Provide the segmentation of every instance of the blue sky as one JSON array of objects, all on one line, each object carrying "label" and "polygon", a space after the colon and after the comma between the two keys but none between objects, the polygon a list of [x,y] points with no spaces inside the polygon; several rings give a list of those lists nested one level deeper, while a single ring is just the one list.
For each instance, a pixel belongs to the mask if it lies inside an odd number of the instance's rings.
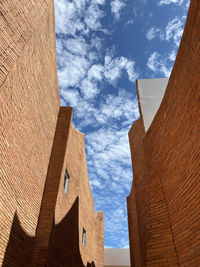
[{"label": "blue sky", "polygon": [[105,221],[104,229],[105,247],[128,247],[128,235],[126,199],[130,192],[132,181],[132,170],[128,137],[128,132],[132,124],[139,116],[136,96],[135,79],[169,77],[175,58],[184,26],[189,4],[189,0],[66,0],[55,0],[57,57],[59,86],[62,105],[72,106],[74,110],[73,119],[74,126],[86,135],[86,153],[89,178],[96,209],[104,211]]}]

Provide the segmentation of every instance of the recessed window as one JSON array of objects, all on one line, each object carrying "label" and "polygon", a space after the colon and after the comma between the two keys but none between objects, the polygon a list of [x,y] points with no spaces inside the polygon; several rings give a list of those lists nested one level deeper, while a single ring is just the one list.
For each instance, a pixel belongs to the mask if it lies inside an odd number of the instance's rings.
[{"label": "recessed window", "polygon": [[68,173],[67,168],[66,170],[64,180],[64,190],[67,195],[68,193],[69,187],[69,183],[70,177]]},{"label": "recessed window", "polygon": [[82,238],[82,245],[85,246],[86,244],[86,231],[83,227]]}]

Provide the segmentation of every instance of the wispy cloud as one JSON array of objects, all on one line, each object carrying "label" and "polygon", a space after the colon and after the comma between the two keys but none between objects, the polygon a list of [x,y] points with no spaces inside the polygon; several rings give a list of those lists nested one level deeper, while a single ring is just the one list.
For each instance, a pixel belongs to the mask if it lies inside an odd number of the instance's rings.
[{"label": "wispy cloud", "polygon": [[[151,22],[156,10],[149,9],[148,0],[136,0],[128,11],[128,0],[112,0],[108,3],[104,0],[56,0],[55,3],[58,74],[59,85],[62,105],[72,106],[74,110],[73,118],[75,126],[86,134],[86,153],[89,177],[96,208],[105,211],[105,232],[106,244],[122,247],[128,247],[128,233],[126,209],[126,197],[130,191],[132,180],[132,172],[128,138],[127,134],[133,122],[139,116],[136,96],[128,91],[129,82],[133,84],[138,75],[138,63],[134,59],[133,54],[126,46],[126,52],[115,44],[118,35],[118,27],[130,33],[130,25],[136,27],[141,21],[145,26],[144,19],[148,18],[147,23]],[[161,40],[168,48],[163,55],[157,47],[148,55],[147,64],[147,69],[157,75],[169,76],[184,25],[184,17],[175,17],[166,24],[150,25],[146,35],[146,42],[149,50],[149,42],[155,39]],[[183,0],[157,0],[154,8],[161,9],[161,6],[172,4],[180,5],[183,10]],[[112,18],[105,18],[107,11],[112,14]],[[121,86],[122,82],[125,78],[130,81]],[[106,27],[106,21],[110,21],[110,26]],[[126,13],[126,18],[121,18]],[[113,32],[117,34],[112,36]]]},{"label": "wispy cloud", "polygon": [[184,26],[185,17],[181,19],[180,19],[176,17],[176,18],[170,21],[166,27],[166,40],[168,41],[172,39],[178,48],[182,35]]},{"label": "wispy cloud", "polygon": [[[105,1],[101,0],[97,0],[87,1],[89,0],[73,1],[59,0],[55,2],[56,18],[57,49],[58,67],[58,75],[59,85],[63,92],[69,89],[76,88],[77,93],[72,97],[80,95],[86,99],[92,99],[98,96],[101,91],[100,88],[104,88],[108,84],[115,86],[122,75],[126,71],[128,79],[132,82],[136,79],[138,75],[134,68],[135,62],[124,57],[114,57],[112,49],[108,51],[103,50],[103,37],[97,37],[96,31],[99,30],[104,34],[109,34],[102,26],[101,21],[105,13],[101,9],[101,5],[105,5]],[[116,8],[117,5],[122,7],[124,5],[117,2],[115,4],[115,11],[120,12],[120,9]],[[88,40],[88,34],[92,37]],[[103,57],[105,61],[101,61]],[[65,101],[63,97],[62,101]]]},{"label": "wispy cloud", "polygon": [[176,50],[171,50],[173,51],[170,51],[168,56],[169,60],[171,60],[173,63],[175,61],[176,55]]},{"label": "wispy cloud", "polygon": [[105,221],[105,233],[106,243],[118,244],[119,247],[127,247],[128,241],[128,232],[126,208],[126,197],[129,193],[132,181],[132,176],[130,152],[127,133],[134,120],[139,117],[137,101],[133,93],[129,93],[123,89],[119,89],[117,95],[108,94],[103,97],[98,105],[90,100],[85,100],[80,95],[78,91],[72,90],[61,92],[62,96],[73,105],[77,124],[81,129],[90,128],[90,132],[86,136],[86,151],[89,177],[95,203],[95,208],[104,211]]},{"label": "wispy cloud", "polygon": [[[122,76],[123,72],[127,72],[127,78],[132,82],[138,77],[138,73],[135,70],[135,62],[124,57],[114,57],[113,53],[104,51],[101,48],[101,42],[95,38],[90,44],[86,42],[83,37],[79,37],[75,38],[74,37],[64,41],[58,38],[57,43],[58,71],[59,86],[66,89],[73,87],[79,88],[80,91],[85,98],[93,98],[100,93],[100,83],[106,83],[115,86],[120,77]],[[104,62],[95,64],[96,62],[100,62],[99,59],[99,55],[105,53]]]},{"label": "wispy cloud", "polygon": [[75,111],[74,115],[76,118],[76,122],[79,128],[79,129],[83,129],[89,126],[92,127],[96,126],[99,127],[110,127],[110,122],[112,125],[121,123],[120,127],[125,127],[130,126],[138,115],[138,111],[137,102],[133,94],[127,92],[123,89],[119,89],[118,93],[117,95],[105,94],[105,95],[98,104],[91,99],[83,98],[77,89],[69,90],[62,90],[61,88],[62,103],[66,105],[73,106]]},{"label": "wispy cloud", "polygon": [[124,57],[112,58],[111,56],[107,55],[105,57],[105,61],[104,66],[105,68],[104,73],[105,77],[109,83],[114,84],[117,79],[121,76],[122,70],[124,70],[127,72],[129,80],[133,82],[137,77],[139,75],[135,72],[134,68],[135,62],[133,61],[131,61]]},{"label": "wispy cloud", "polygon": [[183,4],[184,0],[160,0],[158,4],[158,5],[162,6],[163,5],[168,5],[173,3],[174,4],[180,5],[179,6]]},{"label": "wispy cloud", "polygon": [[183,18],[177,18],[177,17],[169,21],[165,28],[165,29],[158,28],[156,27],[152,27],[147,31],[146,36],[147,39],[150,40],[157,38],[158,38],[163,41],[168,41],[168,42],[172,40],[177,47],[178,47],[182,36],[185,20],[185,16],[181,17]]},{"label": "wispy cloud", "polygon": [[[85,21],[86,27],[91,30],[97,30],[101,28],[101,24],[100,20],[104,17],[104,13],[99,8],[99,4],[98,6],[96,1],[92,1],[89,7],[85,13]],[[99,0],[99,2],[98,4],[101,2]]]},{"label": "wispy cloud", "polygon": [[169,77],[170,75],[173,63],[174,62],[170,62],[172,58],[172,56],[171,54],[167,56],[165,55],[161,56],[158,52],[154,52],[148,57],[147,67],[156,74],[160,74],[164,76],[165,77]]},{"label": "wispy cloud", "polygon": [[[90,183],[94,193],[96,207],[104,209],[105,223],[105,233],[106,243],[114,243],[119,247],[128,247],[128,230],[126,208],[126,197],[129,193],[132,181],[131,161],[128,137],[127,133],[133,121],[139,116],[137,102],[136,98],[132,95],[121,89],[118,96],[108,95],[100,105],[97,112],[97,117],[100,117],[102,121],[101,127],[86,136],[86,144],[88,168],[90,177]],[[121,236],[120,241],[119,236]]]},{"label": "wispy cloud", "polygon": [[[176,55],[181,39],[183,32],[186,17],[187,16],[183,15],[180,17],[176,17],[172,19],[170,19],[166,26],[161,28],[159,27],[153,26],[148,30],[146,34],[146,38],[150,41],[154,39],[158,39],[162,42],[167,42],[169,47],[165,48],[165,52],[160,53],[160,51],[155,51],[150,54],[148,58],[147,64],[147,68],[153,72],[157,77],[157,75],[161,75],[165,77],[169,77],[170,75],[173,64],[176,57]],[[169,2],[178,3],[178,1],[165,1],[165,5]],[[164,0],[162,3],[164,4]]]},{"label": "wispy cloud", "polygon": [[78,33],[82,32],[82,34],[88,34],[90,30],[99,30],[101,27],[101,23],[100,21],[105,14],[103,12],[100,8],[100,6],[105,4],[105,0],[94,0],[90,1],[86,0],[76,0],[72,1],[62,0],[56,0],[55,3],[56,28],[56,34],[62,34],[60,33],[66,34],[70,36],[74,36]]},{"label": "wispy cloud", "polygon": [[161,29],[155,27],[151,27],[147,32],[146,34],[146,38],[149,40],[156,39],[154,38],[160,37],[158,38],[163,39],[164,37]]},{"label": "wispy cloud", "polygon": [[[104,210],[105,214],[105,221],[107,236],[111,243],[117,242],[122,247],[127,246],[128,238],[125,197],[129,192],[132,180],[131,164],[129,146],[127,133],[134,120],[139,116],[138,111],[137,101],[133,93],[129,93],[126,89],[119,88],[119,82],[122,77],[126,76],[132,84],[138,76],[135,66],[135,60],[123,56],[119,56],[113,46],[105,47],[104,43],[110,32],[102,26],[102,20],[105,14],[104,0],[55,0],[56,22],[56,35],[58,70],[58,76],[61,99],[61,105],[73,106],[74,112],[73,117],[75,126],[82,131],[86,133],[86,152],[90,182],[95,202],[95,208]],[[118,23],[121,12],[125,6],[125,1],[116,0],[111,2],[111,6],[114,17],[113,23]],[[115,203],[111,207],[113,214],[113,219],[106,203],[114,201],[116,192],[118,192]],[[116,227],[117,237],[113,232],[113,227]],[[117,215],[123,215],[122,221]],[[103,194],[99,191],[104,190]]]},{"label": "wispy cloud", "polygon": [[111,2],[111,11],[113,14],[115,18],[115,19],[119,19],[120,18],[120,14],[123,8],[125,8],[126,5],[124,1],[122,0],[115,0]]}]

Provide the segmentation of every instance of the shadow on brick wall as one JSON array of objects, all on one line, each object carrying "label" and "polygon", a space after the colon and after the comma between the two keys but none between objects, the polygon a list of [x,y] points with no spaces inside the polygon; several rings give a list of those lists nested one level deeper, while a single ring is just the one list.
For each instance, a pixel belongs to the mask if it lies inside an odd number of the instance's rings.
[{"label": "shadow on brick wall", "polygon": [[[53,224],[52,232],[49,244],[47,260],[47,266],[50,267],[64,266],[77,267],[85,267],[85,265],[83,264],[79,248],[79,224],[78,219],[79,202],[79,198],[77,197],[74,203],[69,211],[59,224],[55,225],[55,221]],[[94,261],[91,263],[87,263],[86,267],[95,267]]]},{"label": "shadow on brick wall", "polygon": [[[78,196],[75,201],[70,210],[59,224],[55,225],[54,221],[48,250],[47,262],[46,266],[51,267],[63,266],[77,267],[95,267],[95,262],[87,263],[86,266],[83,264],[79,248],[79,238],[78,217],[79,201]],[[30,236],[25,232],[21,226],[17,213],[16,212],[14,216],[9,239],[6,249],[2,266],[5,267],[26,267],[31,266],[31,258],[33,250],[35,238]]]},{"label": "shadow on brick wall", "polygon": [[21,226],[17,213],[15,211],[15,216],[14,216],[12,225],[11,229],[8,243],[6,249],[2,266],[5,267],[30,266],[31,257],[35,238],[30,236],[25,232]]}]

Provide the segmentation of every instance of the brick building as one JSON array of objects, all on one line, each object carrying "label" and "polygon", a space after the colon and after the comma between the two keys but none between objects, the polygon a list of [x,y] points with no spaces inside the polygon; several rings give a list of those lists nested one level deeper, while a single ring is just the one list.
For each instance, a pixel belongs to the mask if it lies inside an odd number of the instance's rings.
[{"label": "brick building", "polygon": [[[134,178],[130,195],[127,199],[130,244],[131,266],[200,266],[200,63],[200,51],[199,47],[200,25],[199,15],[200,11],[200,2],[196,0],[191,0],[188,16],[176,60],[169,80],[146,80],[138,81],[137,85],[140,113],[140,117],[133,125],[129,133]],[[161,95],[156,94],[153,101],[157,107],[153,111],[151,100],[152,87]]]},{"label": "brick building", "polygon": [[60,107],[57,77],[57,69],[55,39],[54,4],[52,0],[25,0],[17,1],[0,1],[0,22],[1,26],[0,41],[0,129],[0,265],[9,267],[36,266],[94,266],[99,267],[103,265],[103,213],[94,211],[94,206],[88,179],[85,152],[84,135],[75,129],[72,124],[72,108]]}]

